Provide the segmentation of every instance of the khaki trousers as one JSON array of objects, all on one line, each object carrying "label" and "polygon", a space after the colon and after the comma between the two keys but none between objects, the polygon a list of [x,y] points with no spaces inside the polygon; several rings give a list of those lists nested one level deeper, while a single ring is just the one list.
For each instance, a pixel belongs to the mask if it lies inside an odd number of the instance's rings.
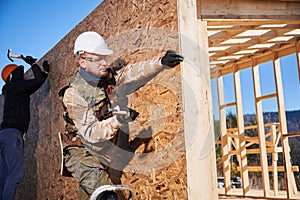
[{"label": "khaki trousers", "polygon": [[89,153],[87,149],[83,147],[65,147],[64,158],[65,165],[68,170],[72,175],[79,183],[78,196],[80,200],[88,200],[95,189],[96,189],[100,186],[105,185],[111,185],[112,183],[111,179],[106,171],[106,167],[98,160],[98,158]]}]

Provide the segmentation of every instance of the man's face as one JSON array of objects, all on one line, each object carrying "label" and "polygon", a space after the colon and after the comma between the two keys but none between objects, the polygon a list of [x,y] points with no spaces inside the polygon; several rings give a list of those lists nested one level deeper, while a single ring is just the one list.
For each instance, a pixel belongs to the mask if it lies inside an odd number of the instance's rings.
[{"label": "man's face", "polygon": [[107,56],[103,55],[99,55],[87,53],[85,53],[81,55],[79,62],[80,66],[84,68],[87,72],[96,76],[100,78],[100,77],[104,77],[108,75],[108,65],[106,60]]}]

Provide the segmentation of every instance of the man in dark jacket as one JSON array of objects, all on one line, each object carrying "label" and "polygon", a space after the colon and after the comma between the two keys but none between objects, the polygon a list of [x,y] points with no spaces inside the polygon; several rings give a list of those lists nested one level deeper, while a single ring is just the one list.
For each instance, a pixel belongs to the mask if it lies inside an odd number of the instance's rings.
[{"label": "man in dark jacket", "polygon": [[2,89],[2,93],[4,97],[3,120],[1,124],[0,137],[0,200],[13,200],[17,186],[23,176],[24,168],[23,141],[23,136],[28,130],[30,119],[30,95],[37,91],[47,78],[49,70],[49,65],[47,61],[43,61],[43,70],[34,62],[37,60],[29,56],[23,57],[22,55],[23,60],[30,65],[34,75],[34,79],[24,80],[24,67],[13,64],[10,64],[4,67],[2,71],[2,79],[4,80],[5,84]]}]

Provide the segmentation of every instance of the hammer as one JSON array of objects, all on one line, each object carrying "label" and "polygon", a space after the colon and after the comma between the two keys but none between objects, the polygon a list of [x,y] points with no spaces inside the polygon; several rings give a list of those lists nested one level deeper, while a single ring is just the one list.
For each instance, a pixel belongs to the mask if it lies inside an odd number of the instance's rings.
[{"label": "hammer", "polygon": [[15,55],[10,52],[13,50],[9,49],[8,50],[7,56],[10,61],[14,62],[15,61],[11,58],[15,58],[22,59],[22,56],[20,55]]}]

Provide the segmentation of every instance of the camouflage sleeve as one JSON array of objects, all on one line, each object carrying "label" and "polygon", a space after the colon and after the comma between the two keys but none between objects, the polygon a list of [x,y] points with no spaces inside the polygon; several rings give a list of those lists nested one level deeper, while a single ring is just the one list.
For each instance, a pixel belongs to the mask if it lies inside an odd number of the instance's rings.
[{"label": "camouflage sleeve", "polygon": [[140,62],[134,64],[128,65],[120,70],[116,78],[118,84],[124,84],[132,82],[136,82],[147,78],[151,76],[157,72],[163,69],[163,66],[161,65],[160,58],[157,58],[152,60]]},{"label": "camouflage sleeve", "polygon": [[110,139],[114,137],[117,131],[121,127],[121,123],[116,119],[116,116],[114,116],[105,120],[99,121],[98,120],[95,115],[93,109],[88,106],[88,104],[83,97],[81,97],[77,90],[71,87],[66,90],[63,101],[69,113],[70,118],[74,121],[75,125],[78,130],[79,134],[85,138],[89,142],[94,143],[99,142]]}]

